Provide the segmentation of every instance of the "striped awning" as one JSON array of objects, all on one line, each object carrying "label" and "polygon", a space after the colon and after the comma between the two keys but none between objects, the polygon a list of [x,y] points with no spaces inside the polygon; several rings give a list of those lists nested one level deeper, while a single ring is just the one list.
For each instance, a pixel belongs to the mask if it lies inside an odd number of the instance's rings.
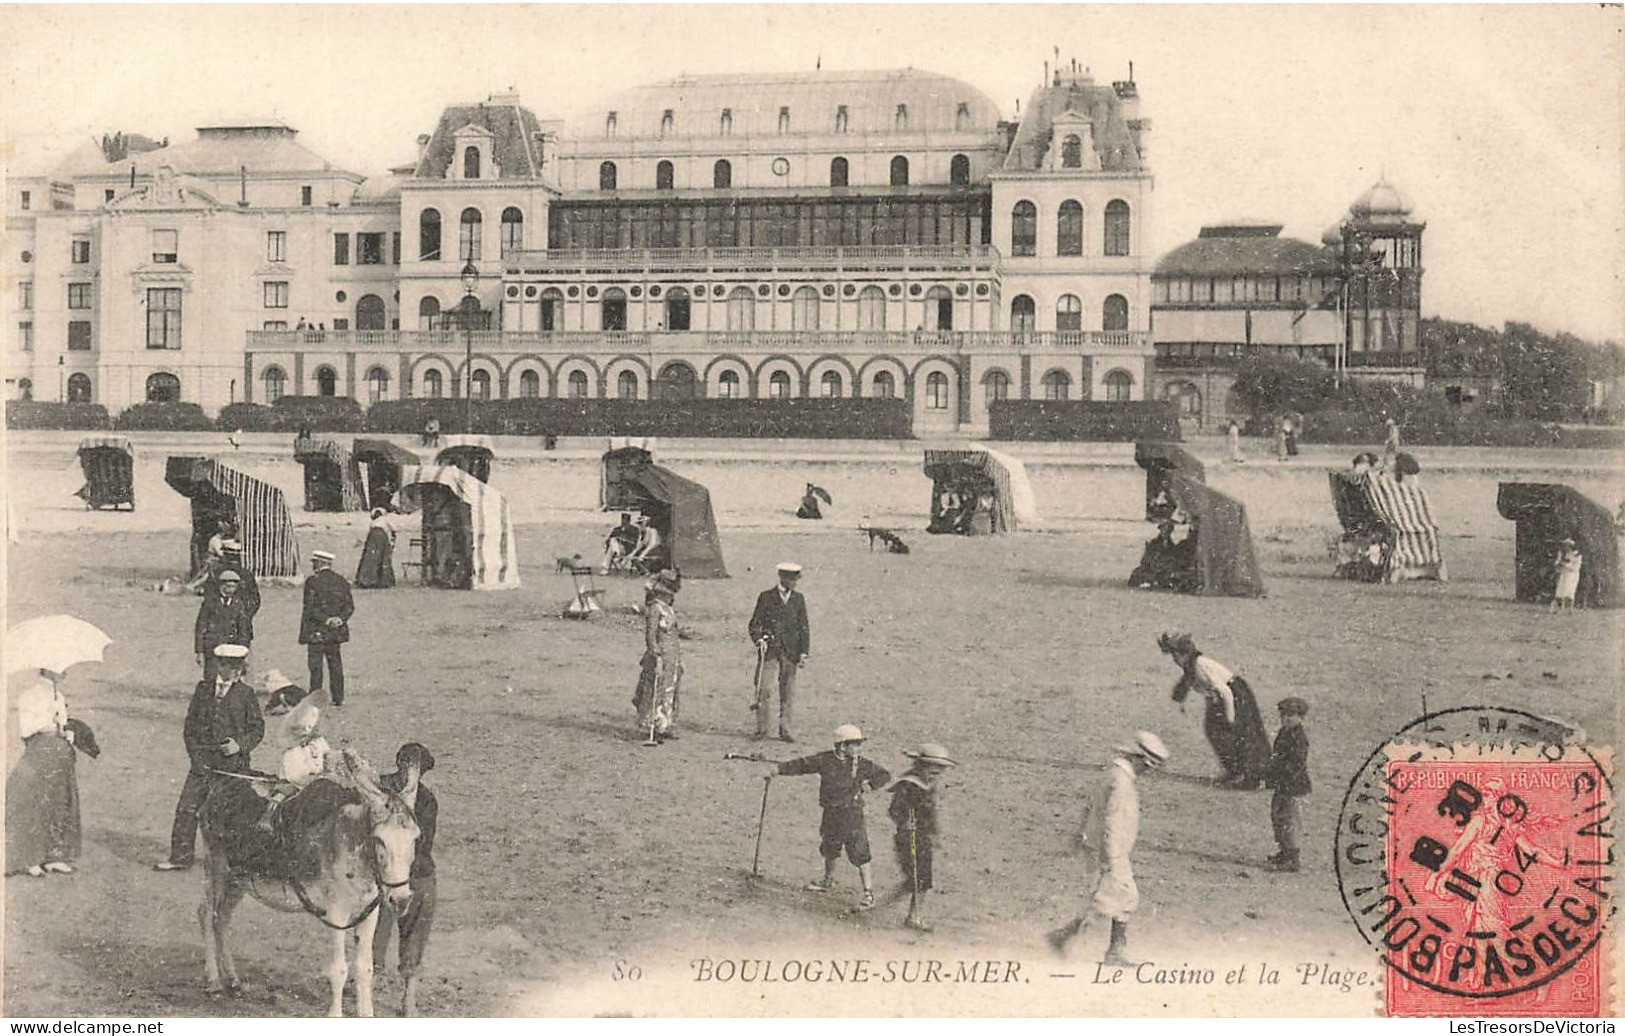
[{"label": "striped awning", "polygon": [[410,466],[402,468],[400,497],[403,508],[414,509],[418,506],[417,487],[427,484],[446,486],[460,500],[469,505],[471,516],[469,543],[470,552],[471,588],[478,590],[516,589],[520,584],[515,538],[508,503],[501,492],[454,466],[434,465],[430,466]]},{"label": "striped awning", "polygon": [[924,473],[934,480],[952,473],[954,467],[967,468],[985,475],[995,484],[996,532],[1016,531],[1023,525],[1033,526],[1038,520],[1036,500],[1023,463],[1014,457],[977,445],[967,447],[925,450]]},{"label": "striped awning", "polygon": [[1438,530],[1426,491],[1414,480],[1401,481],[1382,473],[1374,473],[1363,480],[1363,498],[1381,522],[1390,545],[1384,570],[1384,581],[1391,582],[1420,578],[1447,579],[1447,573],[1439,544]]},{"label": "striped awning", "polygon": [[343,511],[366,510],[361,490],[359,467],[348,450],[335,440],[298,439],[296,443],[295,456],[302,463],[312,460],[326,459],[336,465],[340,473]]},{"label": "striped awning", "polygon": [[133,458],[135,451],[135,447],[132,441],[128,437],[120,436],[96,436],[83,439],[77,447],[77,451],[83,451],[93,449],[112,449],[121,451]]},{"label": "striped awning", "polygon": [[227,496],[233,500],[239,541],[242,545],[245,565],[257,576],[290,577],[298,574],[299,555],[291,519],[283,494],[273,486],[210,458],[171,456],[166,463],[166,482],[185,496],[195,499],[212,492]]}]

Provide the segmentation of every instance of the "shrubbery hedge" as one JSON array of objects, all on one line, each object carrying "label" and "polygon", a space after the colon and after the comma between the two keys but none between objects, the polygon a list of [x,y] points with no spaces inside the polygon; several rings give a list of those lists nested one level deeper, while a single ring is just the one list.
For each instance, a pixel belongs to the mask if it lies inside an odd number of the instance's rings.
[{"label": "shrubbery hedge", "polygon": [[[1625,429],[1598,426],[1561,428],[1555,425],[1526,419],[1505,417],[1492,410],[1453,405],[1440,398],[1409,407],[1399,418],[1401,440],[1404,445],[1605,448],[1616,448],[1625,444]],[[1383,442],[1386,432],[1383,415],[1364,409],[1328,408],[1304,415],[1304,425],[1300,437],[1307,442],[1371,446]]]},{"label": "shrubbery hedge", "polygon": [[138,403],[120,413],[114,424],[115,429],[122,431],[212,431],[216,427],[198,404],[181,402]]},{"label": "shrubbery hedge", "polygon": [[[913,436],[908,402],[898,399],[691,400],[682,402],[608,399],[533,399],[477,402],[473,409],[473,433],[482,434],[585,436],[635,435],[712,438],[839,438],[904,439]],[[442,434],[464,432],[463,401],[447,399],[413,399],[376,403],[366,415],[369,430],[394,433],[420,433],[431,416],[439,419]]]},{"label": "shrubbery hedge", "polygon": [[1041,400],[1003,400],[992,402],[989,407],[990,438],[999,441],[1097,441],[1122,442],[1147,440],[1177,442],[1182,439],[1176,405],[1169,401],[1108,402]]},{"label": "shrubbery hedge", "polygon": [[99,404],[50,402],[27,400],[8,400],[5,407],[6,427],[13,430],[57,429],[62,430],[108,430],[111,424],[109,415],[105,407]]}]

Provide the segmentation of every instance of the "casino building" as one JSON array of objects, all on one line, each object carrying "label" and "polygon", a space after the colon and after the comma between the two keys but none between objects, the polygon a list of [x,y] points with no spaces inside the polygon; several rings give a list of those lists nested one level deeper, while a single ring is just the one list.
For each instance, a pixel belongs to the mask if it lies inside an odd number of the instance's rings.
[{"label": "casino building", "polygon": [[8,191],[5,275],[17,314],[5,329],[8,394],[89,400],[115,411],[149,398],[194,401],[212,411],[231,401],[269,402],[285,394],[350,396],[364,403],[415,396],[688,398],[897,397],[910,400],[917,434],[982,434],[994,399],[1147,399],[1155,359],[1150,338],[1152,179],[1146,155],[1150,133],[1133,80],[1099,83],[1075,64],[1038,87],[1013,123],[978,89],[953,78],[915,70],[684,77],[630,90],[571,123],[544,121],[512,94],[446,108],[413,162],[372,178],[336,168],[298,143],[296,129],[274,121],[201,127],[193,141],[98,161],[14,172]]}]

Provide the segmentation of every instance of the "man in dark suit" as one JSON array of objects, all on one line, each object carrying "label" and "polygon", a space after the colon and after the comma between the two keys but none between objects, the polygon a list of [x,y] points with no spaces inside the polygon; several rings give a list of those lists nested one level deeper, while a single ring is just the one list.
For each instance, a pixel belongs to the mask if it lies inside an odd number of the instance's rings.
[{"label": "man in dark suit", "polygon": [[[242,599],[250,622],[249,633],[252,638],[252,620],[260,609],[262,602],[261,593],[255,576],[243,556],[241,543],[234,539],[227,539],[221,543],[223,568],[235,571],[239,576],[241,583],[238,592]],[[214,588],[218,582],[218,577],[212,577],[205,590]]]},{"label": "man in dark suit", "polygon": [[213,649],[216,668],[215,677],[198,682],[183,725],[183,739],[190,761],[190,768],[177,803],[168,858],[155,866],[158,871],[188,870],[194,862],[199,809],[218,772],[241,773],[251,772],[250,752],[264,740],[264,723],[256,694],[242,679],[248,647],[227,643]]},{"label": "man in dark suit", "polygon": [[215,587],[206,587],[194,627],[194,649],[198,663],[204,667],[203,681],[210,684],[216,678],[217,662],[214,649],[224,644],[240,645],[247,649],[251,644],[253,635],[251,616],[244,597],[240,592],[240,576],[234,569],[225,569],[219,573]]},{"label": "man in dark suit", "polygon": [[336,707],[342,706],[344,697],[344,677],[341,648],[349,638],[348,620],[353,615],[354,607],[350,586],[342,576],[332,570],[334,554],[318,549],[312,553],[312,573],[305,582],[298,643],[306,645],[310,680],[309,688],[312,694],[320,692],[324,685],[323,662],[331,676],[331,702]]},{"label": "man in dark suit", "polygon": [[750,638],[757,645],[758,665],[756,686],[757,740],[768,737],[773,688],[777,687],[779,706],[779,739],[793,743],[793,702],[797,672],[810,658],[810,634],[805,598],[796,590],[802,567],[794,562],[777,565],[778,585],[759,594],[748,628]]}]

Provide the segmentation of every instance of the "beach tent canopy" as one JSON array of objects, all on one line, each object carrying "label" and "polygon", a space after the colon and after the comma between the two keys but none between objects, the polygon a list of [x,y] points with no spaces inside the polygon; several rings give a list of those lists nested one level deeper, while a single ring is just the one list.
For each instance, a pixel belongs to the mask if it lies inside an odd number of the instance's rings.
[{"label": "beach tent canopy", "polygon": [[407,466],[422,466],[422,460],[418,454],[387,440],[380,439],[358,438],[353,441],[352,454],[358,462],[366,464],[383,463],[393,464],[401,469]]},{"label": "beach tent canopy", "polygon": [[415,453],[387,440],[358,438],[353,441],[352,454],[360,476],[364,499],[372,507],[386,506],[401,484],[401,472],[405,467],[422,465],[422,459]]},{"label": "beach tent canopy", "polygon": [[686,578],[727,578],[727,574],[709,493],[706,487],[682,477],[653,462],[652,440],[611,439],[608,451],[603,455],[600,505],[606,511],[638,511],[649,515],[670,554],[670,563]]},{"label": "beach tent canopy", "polygon": [[1023,464],[1020,460],[1003,453],[974,444],[965,447],[929,448],[924,451],[923,471],[933,482],[932,512],[935,519],[940,493],[950,489],[962,493],[992,492],[994,498],[992,531],[997,534],[1012,532],[1038,523],[1036,499]]},{"label": "beach tent canopy", "polygon": [[87,483],[76,493],[93,509],[128,504],[134,510],[133,468],[135,451],[132,441],[124,436],[99,436],[83,439],[77,447],[77,456]]},{"label": "beach tent canopy", "polygon": [[1550,602],[1557,582],[1554,566],[1560,540],[1572,537],[1583,559],[1574,603],[1582,607],[1625,607],[1625,589],[1622,585],[1617,529],[1607,509],[1574,489],[1562,484],[1500,483],[1497,504],[1500,515],[1515,522],[1515,594],[1518,601]]},{"label": "beach tent canopy", "polygon": [[1265,596],[1264,584],[1257,562],[1244,506],[1238,501],[1205,485],[1199,478],[1185,471],[1171,469],[1167,476],[1167,489],[1176,506],[1194,521],[1197,544],[1193,559],[1194,568],[1193,592],[1204,595],[1248,597]]},{"label": "beach tent canopy", "polygon": [[516,544],[508,503],[501,493],[458,467],[445,465],[403,467],[399,495],[403,510],[424,510],[425,580],[437,585],[484,590],[512,589],[520,586]]},{"label": "beach tent canopy", "polygon": [[165,480],[174,490],[190,498],[193,522],[191,571],[196,572],[221,519],[234,523],[246,567],[258,577],[290,577],[297,574],[299,555],[291,519],[282,492],[274,487],[211,458],[196,456],[169,456],[166,462]]},{"label": "beach tent canopy", "polygon": [[1146,473],[1146,498],[1147,520],[1159,521],[1166,516],[1166,507],[1156,504],[1157,499],[1167,492],[1168,473],[1176,471],[1182,472],[1200,482],[1205,482],[1205,468],[1201,461],[1177,444],[1162,442],[1136,442],[1135,447],[1135,461]]},{"label": "beach tent canopy", "polygon": [[[1356,478],[1342,472],[1331,472],[1330,484],[1334,507],[1345,532],[1343,539],[1346,543],[1380,543],[1381,558],[1369,569],[1372,578],[1389,583],[1414,579],[1448,580],[1448,572],[1440,548],[1438,530],[1427,494],[1419,482],[1409,478],[1403,482],[1383,472],[1372,472]],[[1357,575],[1368,570],[1368,566],[1351,566],[1345,574]]]},{"label": "beach tent canopy", "polygon": [[484,482],[488,482],[495,453],[493,440],[488,436],[459,434],[442,437],[443,445],[436,456],[435,464],[439,466],[449,465],[458,467]]},{"label": "beach tent canopy", "polygon": [[304,468],[305,511],[337,512],[365,510],[365,495],[362,489],[359,467],[350,453],[336,441],[301,438],[295,441],[295,457]]}]

